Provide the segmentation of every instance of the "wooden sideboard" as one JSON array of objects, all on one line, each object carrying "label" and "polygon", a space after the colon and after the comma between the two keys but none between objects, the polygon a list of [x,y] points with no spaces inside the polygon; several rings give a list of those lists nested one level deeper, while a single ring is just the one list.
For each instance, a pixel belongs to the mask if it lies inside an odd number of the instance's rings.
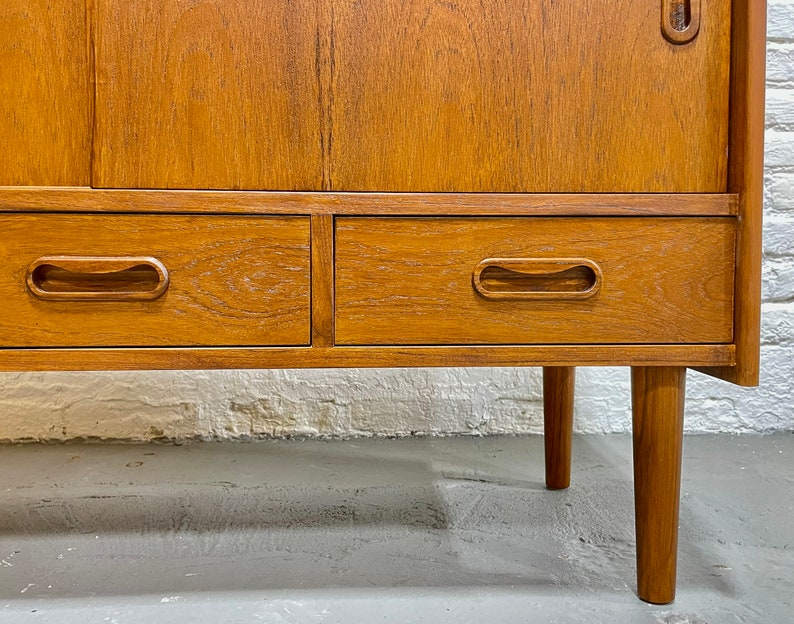
[{"label": "wooden sideboard", "polygon": [[0,7],[0,283],[0,369],[7,371],[315,367],[544,366],[547,485],[553,489],[569,486],[575,366],[632,366],[639,597],[660,604],[674,599],[685,370],[688,366],[744,386],[758,382],[765,30],[765,0],[508,0],[480,1],[394,0],[5,0]]}]

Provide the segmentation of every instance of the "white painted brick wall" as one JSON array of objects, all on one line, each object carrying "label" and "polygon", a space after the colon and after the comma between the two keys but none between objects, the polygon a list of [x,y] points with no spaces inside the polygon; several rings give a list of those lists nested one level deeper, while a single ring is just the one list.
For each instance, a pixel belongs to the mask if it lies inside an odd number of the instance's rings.
[{"label": "white painted brick wall", "polygon": [[[421,369],[417,370],[191,371],[123,373],[46,373],[0,374],[0,440],[94,438],[134,439],[203,437],[220,438],[271,435],[396,435],[416,433],[450,433],[481,434],[541,432],[542,426],[540,370],[536,369]],[[769,0],[767,146],[761,387],[747,390],[690,372],[686,427],[691,432],[766,432],[794,429],[794,0]],[[576,429],[583,432],[624,432],[629,430],[629,371],[624,368],[582,369],[577,380]]]}]

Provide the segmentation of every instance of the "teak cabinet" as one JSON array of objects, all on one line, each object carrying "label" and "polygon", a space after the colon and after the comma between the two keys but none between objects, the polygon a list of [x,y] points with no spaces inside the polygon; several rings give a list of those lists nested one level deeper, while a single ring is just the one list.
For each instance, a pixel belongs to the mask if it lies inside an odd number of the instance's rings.
[{"label": "teak cabinet", "polygon": [[511,0],[440,2],[436,0],[5,0],[0,6],[0,290],[0,370],[62,370],[252,367],[544,366],[547,485],[568,487],[575,365],[632,366],[639,597],[651,602],[666,603],[674,598],[681,446],[686,366],[747,386],[758,381],[761,187],[763,151],[765,0]]}]

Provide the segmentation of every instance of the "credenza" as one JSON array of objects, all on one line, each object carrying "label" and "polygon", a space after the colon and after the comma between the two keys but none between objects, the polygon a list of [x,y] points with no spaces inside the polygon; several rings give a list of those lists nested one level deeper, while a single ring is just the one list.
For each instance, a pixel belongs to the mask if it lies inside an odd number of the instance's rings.
[{"label": "credenza", "polygon": [[765,34],[765,0],[455,0],[4,0],[0,13],[0,371],[243,368],[483,366],[543,366],[547,486],[553,490],[569,486],[575,366],[632,366],[638,595],[651,603],[668,603],[674,599],[685,377],[687,367],[748,387],[758,383]]}]

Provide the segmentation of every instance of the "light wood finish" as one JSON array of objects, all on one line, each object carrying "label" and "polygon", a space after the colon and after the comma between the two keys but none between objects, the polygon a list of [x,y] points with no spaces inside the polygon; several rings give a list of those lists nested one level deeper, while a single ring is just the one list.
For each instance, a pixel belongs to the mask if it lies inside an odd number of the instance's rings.
[{"label": "light wood finish", "polygon": [[765,0],[574,0],[313,0],[254,2],[235,0],[5,0],[0,9],[0,300],[0,371],[543,365],[547,487],[569,486],[575,366],[631,366],[639,596],[650,602],[666,603],[674,598],[685,371],[687,365],[746,386],[758,383],[764,106]]},{"label": "light wood finish", "polygon": [[329,347],[334,345],[334,217],[327,215],[320,215],[311,217],[312,239],[312,345],[320,347]]},{"label": "light wood finish", "polygon": [[101,187],[119,187],[251,189],[322,189],[322,153],[320,88],[317,63],[317,3],[279,0],[264,3],[227,0],[199,3],[176,0],[94,0],[97,80],[96,139],[93,185]]},{"label": "light wood finish", "polygon": [[569,488],[571,473],[571,456],[573,425],[575,378],[575,367],[543,367],[544,434],[546,487],[553,490]]},{"label": "light wood finish", "polygon": [[701,0],[662,0],[662,13],[661,22],[663,35],[672,43],[680,45],[690,43],[699,34],[701,14]]},{"label": "light wood finish", "polygon": [[334,5],[332,186],[333,190],[575,192],[725,192],[726,186],[731,4],[722,0],[703,0],[699,35],[688,45],[670,45],[660,30],[660,1],[639,2],[635,0],[560,2],[549,0],[459,0],[453,3],[422,0],[387,2],[380,0],[345,0]]},{"label": "light wood finish", "polygon": [[554,346],[504,347],[472,346],[468,347],[383,347],[241,348],[227,349],[221,348],[33,349],[0,349],[0,370],[4,371],[200,369],[239,368],[340,368],[349,367],[372,368],[518,366],[534,365],[547,366],[642,366],[731,365],[734,361],[733,345],[689,345],[681,346],[659,345],[613,345],[609,346],[553,345]]},{"label": "light wood finish", "polygon": [[632,396],[637,562],[638,594],[645,601],[657,604],[666,604],[673,601],[675,594],[682,448],[686,369],[679,367],[664,367],[652,368],[643,367],[632,369]]},{"label": "light wood finish", "polygon": [[[734,220],[710,218],[672,219],[595,218],[576,220],[561,219],[371,218],[337,218],[336,257],[336,344],[349,345],[416,344],[537,344],[718,343],[731,341],[734,240]],[[603,273],[603,284],[598,295],[585,300],[493,301],[478,296],[471,284],[475,266],[487,258],[585,258],[597,264]]]},{"label": "light wood finish", "polygon": [[0,136],[2,140],[0,151],[0,185],[87,185],[90,180],[90,156],[91,124],[89,66],[86,25],[85,0],[3,0],[0,4]]},{"label": "light wood finish", "polygon": [[737,355],[737,365],[733,367],[704,370],[710,374],[744,386],[755,386],[759,383],[760,355],[761,284],[763,188],[766,33],[766,0],[733,0],[733,18],[731,134],[729,168],[729,191],[739,194],[740,212],[737,235],[735,320]]},{"label": "light wood finish", "polygon": [[[308,345],[310,333],[310,280],[309,219],[304,217],[227,217],[52,215],[17,215],[0,217],[3,244],[0,248],[0,299],[10,314],[0,315],[0,347],[80,346]],[[28,291],[25,279],[29,266],[46,256],[154,257],[167,269],[171,280],[165,295],[153,301],[42,301]]]},{"label": "light wood finish", "polygon": [[[324,1],[312,0],[315,6],[317,19],[317,28],[315,48],[317,53],[315,61],[318,81],[318,97],[320,112],[320,135],[322,159],[322,190],[331,191],[331,148],[332,138],[331,131],[332,121],[331,117],[332,97],[331,79],[333,60],[333,15],[335,0],[328,0]],[[307,0],[300,1],[308,4]]]},{"label": "light wood finish", "polygon": [[81,212],[213,213],[339,215],[448,215],[601,216],[731,216],[737,214],[737,196],[726,194],[639,195],[635,194],[472,194],[340,193],[155,190],[133,190],[69,188],[0,187],[0,212],[63,210]]},{"label": "light wood finish", "polygon": [[150,257],[117,257],[44,256],[33,262],[28,268],[26,282],[29,292],[40,299],[52,301],[147,301],[154,300],[165,294],[170,282],[168,270],[158,259]]},{"label": "light wood finish", "polygon": [[472,285],[477,294],[484,299],[499,301],[572,301],[586,299],[597,296],[600,292],[603,275],[600,267],[589,259],[581,258],[491,258],[481,261],[474,269],[472,276]]}]

